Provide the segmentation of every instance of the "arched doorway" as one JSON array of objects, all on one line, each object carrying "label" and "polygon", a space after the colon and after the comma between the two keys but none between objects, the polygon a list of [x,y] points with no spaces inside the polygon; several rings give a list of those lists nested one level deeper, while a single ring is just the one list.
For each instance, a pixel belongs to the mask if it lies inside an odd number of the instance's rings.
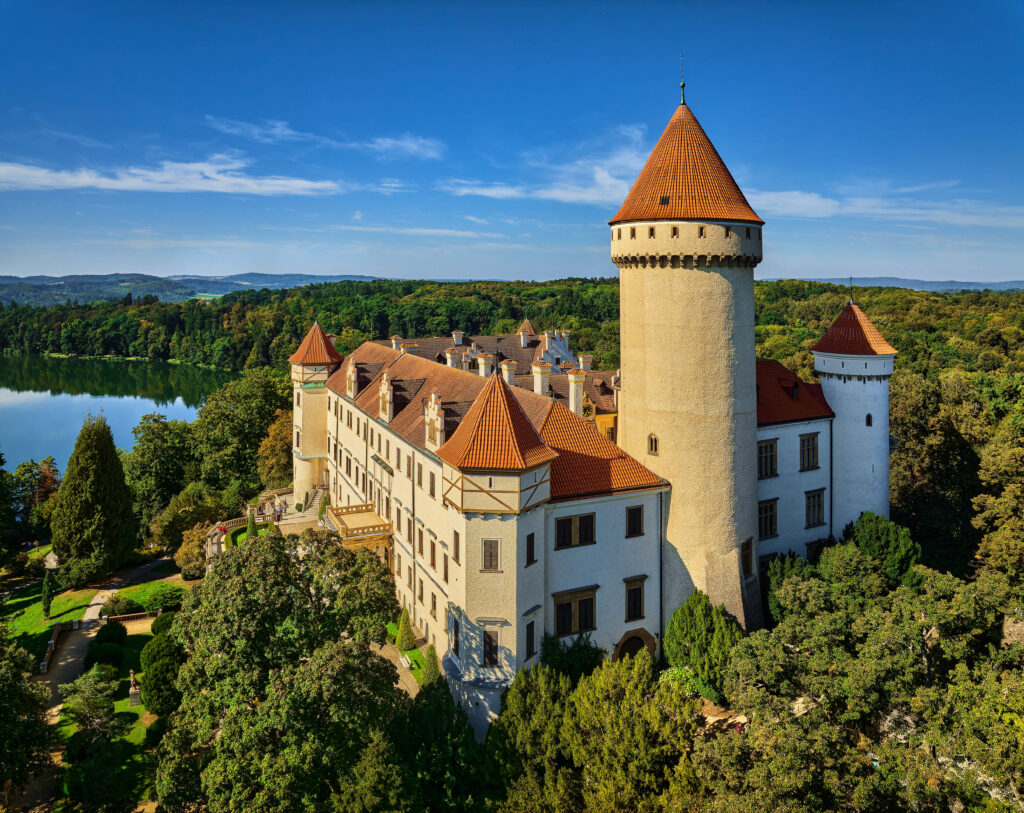
[{"label": "arched doorway", "polygon": [[613,659],[618,660],[623,657],[635,655],[646,647],[653,660],[657,650],[657,643],[653,636],[642,627],[625,633],[616,645],[613,654]]}]

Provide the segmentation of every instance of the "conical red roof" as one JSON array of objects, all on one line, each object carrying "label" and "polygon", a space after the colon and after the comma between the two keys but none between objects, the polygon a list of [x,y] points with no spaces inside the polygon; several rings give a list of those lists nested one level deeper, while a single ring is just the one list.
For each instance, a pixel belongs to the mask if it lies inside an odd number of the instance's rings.
[{"label": "conical red roof", "polygon": [[750,206],[726,166],[689,107],[682,103],[673,115],[622,206],[610,224],[626,221],[670,219],[675,220],[720,220],[764,224]]},{"label": "conical red roof", "polygon": [[846,306],[821,339],[811,347],[811,351],[849,355],[893,355],[898,352],[889,344],[859,307],[851,301]]},{"label": "conical red roof", "polygon": [[456,468],[494,470],[525,470],[553,459],[558,455],[547,447],[509,388],[500,376],[490,376],[486,384],[453,434],[437,451],[438,456]]},{"label": "conical red roof", "polygon": [[289,358],[289,362],[298,364],[317,365],[330,365],[340,363],[343,359],[342,355],[338,353],[329,339],[318,323],[314,323],[297,350]]}]

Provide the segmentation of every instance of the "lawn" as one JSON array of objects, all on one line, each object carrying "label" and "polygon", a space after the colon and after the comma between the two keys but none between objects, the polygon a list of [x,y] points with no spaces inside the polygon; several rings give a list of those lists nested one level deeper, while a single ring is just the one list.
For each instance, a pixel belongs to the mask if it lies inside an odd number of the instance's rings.
[{"label": "lawn", "polygon": [[167,589],[167,585],[171,585],[189,589],[191,583],[181,582],[166,582],[158,579],[141,583],[122,588],[115,595],[127,597],[133,600],[141,606],[145,607],[149,605],[149,601],[159,592]]},{"label": "lawn", "polygon": [[0,611],[7,622],[11,637],[38,660],[43,658],[55,623],[80,620],[97,591],[93,589],[72,590],[56,595],[51,606],[51,618],[47,620],[43,618],[41,597],[42,583],[38,582],[14,591],[10,598]]},{"label": "lawn", "polygon": [[[419,684],[422,684],[424,661],[422,653],[417,647],[410,650],[400,652],[410,660],[410,672]],[[388,639],[393,644],[397,636],[398,629],[396,622],[389,622],[387,625]]]},{"label": "lawn", "polygon": [[29,559],[34,559],[44,557],[52,551],[52,544],[47,544],[31,549],[28,553]]},{"label": "lawn", "polygon": [[[243,543],[248,537],[248,533],[247,526],[242,526],[228,533],[225,542],[226,547],[230,547]],[[257,526],[257,536],[265,536],[274,523],[264,523]]]}]

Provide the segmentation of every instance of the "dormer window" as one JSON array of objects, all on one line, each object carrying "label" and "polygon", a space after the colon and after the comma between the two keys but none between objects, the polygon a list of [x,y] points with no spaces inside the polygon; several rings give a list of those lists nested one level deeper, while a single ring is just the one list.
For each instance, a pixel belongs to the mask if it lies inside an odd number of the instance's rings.
[{"label": "dormer window", "polygon": [[660,197],[660,205],[665,206],[665,205],[669,205],[670,201],[670,196],[665,195]]}]

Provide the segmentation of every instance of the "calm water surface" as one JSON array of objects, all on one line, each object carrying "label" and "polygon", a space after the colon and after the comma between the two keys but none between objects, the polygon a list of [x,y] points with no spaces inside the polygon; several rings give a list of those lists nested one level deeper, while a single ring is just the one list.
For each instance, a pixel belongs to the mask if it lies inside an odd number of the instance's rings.
[{"label": "calm water surface", "polygon": [[116,446],[129,449],[133,443],[132,429],[143,415],[156,412],[171,418],[191,420],[207,395],[232,377],[228,374],[197,368],[160,362],[137,362],[0,356],[0,449],[7,461],[6,468],[11,471],[20,462],[52,455],[63,474],[84,417],[90,413],[104,415],[111,427]]}]

